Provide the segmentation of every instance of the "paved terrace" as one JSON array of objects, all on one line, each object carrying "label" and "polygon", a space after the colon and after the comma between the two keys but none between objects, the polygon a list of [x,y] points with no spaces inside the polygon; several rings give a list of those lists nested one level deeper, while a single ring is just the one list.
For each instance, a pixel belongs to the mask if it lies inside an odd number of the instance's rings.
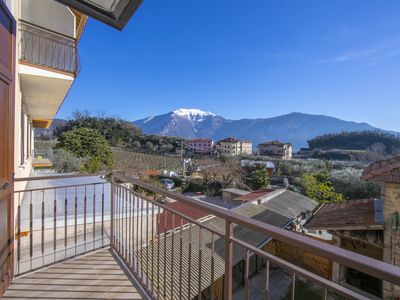
[{"label": "paved terrace", "polygon": [[77,257],[38,271],[20,277],[13,280],[2,299],[110,299],[146,299],[136,290],[136,285],[126,273],[109,249],[104,249],[83,256]]}]

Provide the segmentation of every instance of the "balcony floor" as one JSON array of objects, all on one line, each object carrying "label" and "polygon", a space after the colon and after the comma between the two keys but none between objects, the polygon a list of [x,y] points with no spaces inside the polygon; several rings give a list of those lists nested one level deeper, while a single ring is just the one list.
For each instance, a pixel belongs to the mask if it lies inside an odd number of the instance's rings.
[{"label": "balcony floor", "polygon": [[124,271],[124,267],[120,265],[114,257],[110,250],[104,249],[82,256],[67,260],[63,262],[20,277],[12,281],[2,299],[145,299],[137,290],[134,283]]}]

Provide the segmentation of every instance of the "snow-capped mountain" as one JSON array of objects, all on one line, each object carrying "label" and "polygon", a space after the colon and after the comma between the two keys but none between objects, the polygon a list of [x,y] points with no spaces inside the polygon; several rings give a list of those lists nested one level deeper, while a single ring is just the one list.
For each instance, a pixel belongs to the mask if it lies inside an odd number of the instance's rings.
[{"label": "snow-capped mountain", "polygon": [[197,109],[192,109],[180,108],[178,109],[163,115],[149,117],[145,119],[135,121],[134,124],[142,128],[145,133],[184,137],[187,138],[192,138],[204,135],[208,136],[212,132],[214,127],[216,129],[220,127],[221,123],[225,122],[226,120],[209,111],[204,111]]},{"label": "snow-capped mountain", "polygon": [[230,120],[226,119],[211,112],[203,111],[196,109],[187,109],[181,108],[169,113],[140,120],[134,122],[134,124],[141,128],[144,133],[188,138],[201,137],[206,137],[218,140],[231,136],[252,141],[254,145],[266,141],[276,139],[292,143],[295,149],[307,146],[307,140],[311,139],[319,135],[344,131],[375,130],[380,130],[366,123],[358,123],[321,115],[313,115],[301,113],[295,113],[269,118]]}]

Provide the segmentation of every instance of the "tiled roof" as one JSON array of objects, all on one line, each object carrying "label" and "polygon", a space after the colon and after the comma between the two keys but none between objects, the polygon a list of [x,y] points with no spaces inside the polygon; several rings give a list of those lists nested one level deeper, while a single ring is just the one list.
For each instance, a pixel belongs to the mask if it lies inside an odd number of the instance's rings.
[{"label": "tiled roof", "polygon": [[[209,215],[209,213],[189,206],[180,202],[172,202],[165,205],[168,206],[167,207],[180,213],[192,219],[197,220],[201,219]],[[177,215],[173,218],[171,213],[165,211],[157,215],[157,218],[160,218],[160,232],[165,232],[180,226],[181,218],[182,220],[182,225],[189,223],[186,219],[183,219]]]},{"label": "tiled roof", "polygon": [[364,170],[362,177],[365,180],[369,181],[390,182],[400,182],[400,155],[395,157],[373,163],[366,168]]},{"label": "tiled roof", "polygon": [[375,199],[364,199],[362,200],[351,200],[338,203],[329,203],[323,205],[306,225],[305,228],[313,230],[379,230],[383,229],[383,216],[381,200]]}]

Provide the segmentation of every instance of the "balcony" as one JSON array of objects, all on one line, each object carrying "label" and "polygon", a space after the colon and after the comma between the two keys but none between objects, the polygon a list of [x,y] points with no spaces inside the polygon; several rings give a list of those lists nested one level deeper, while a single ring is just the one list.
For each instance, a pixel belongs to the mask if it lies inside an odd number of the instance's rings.
[{"label": "balcony", "polygon": [[79,70],[76,41],[71,38],[23,21],[20,21],[19,31],[20,33],[20,60],[28,64],[40,66],[44,68],[68,73],[76,75]]},{"label": "balcony", "polygon": [[[27,188],[15,191],[16,214],[15,223],[15,278],[4,297],[25,297],[50,298],[55,297],[127,299],[138,298],[166,299],[311,299],[310,293],[319,299],[371,299],[369,295],[348,285],[335,282],[328,277],[310,271],[304,266],[296,264],[275,255],[268,250],[268,244],[273,240],[283,242],[309,253],[321,257],[381,279],[387,283],[400,285],[400,268],[327,244],[312,239],[294,232],[276,227],[219,207],[159,188],[134,178],[115,173],[106,180],[93,176],[73,176],[34,177],[16,180],[28,182]],[[209,216],[199,221],[160,202],[160,197],[179,202],[205,212]],[[33,284],[41,284],[45,287],[41,290]],[[106,297],[102,292],[114,292]],[[105,272],[113,269],[117,274]],[[258,242],[254,243],[253,236]]]}]

